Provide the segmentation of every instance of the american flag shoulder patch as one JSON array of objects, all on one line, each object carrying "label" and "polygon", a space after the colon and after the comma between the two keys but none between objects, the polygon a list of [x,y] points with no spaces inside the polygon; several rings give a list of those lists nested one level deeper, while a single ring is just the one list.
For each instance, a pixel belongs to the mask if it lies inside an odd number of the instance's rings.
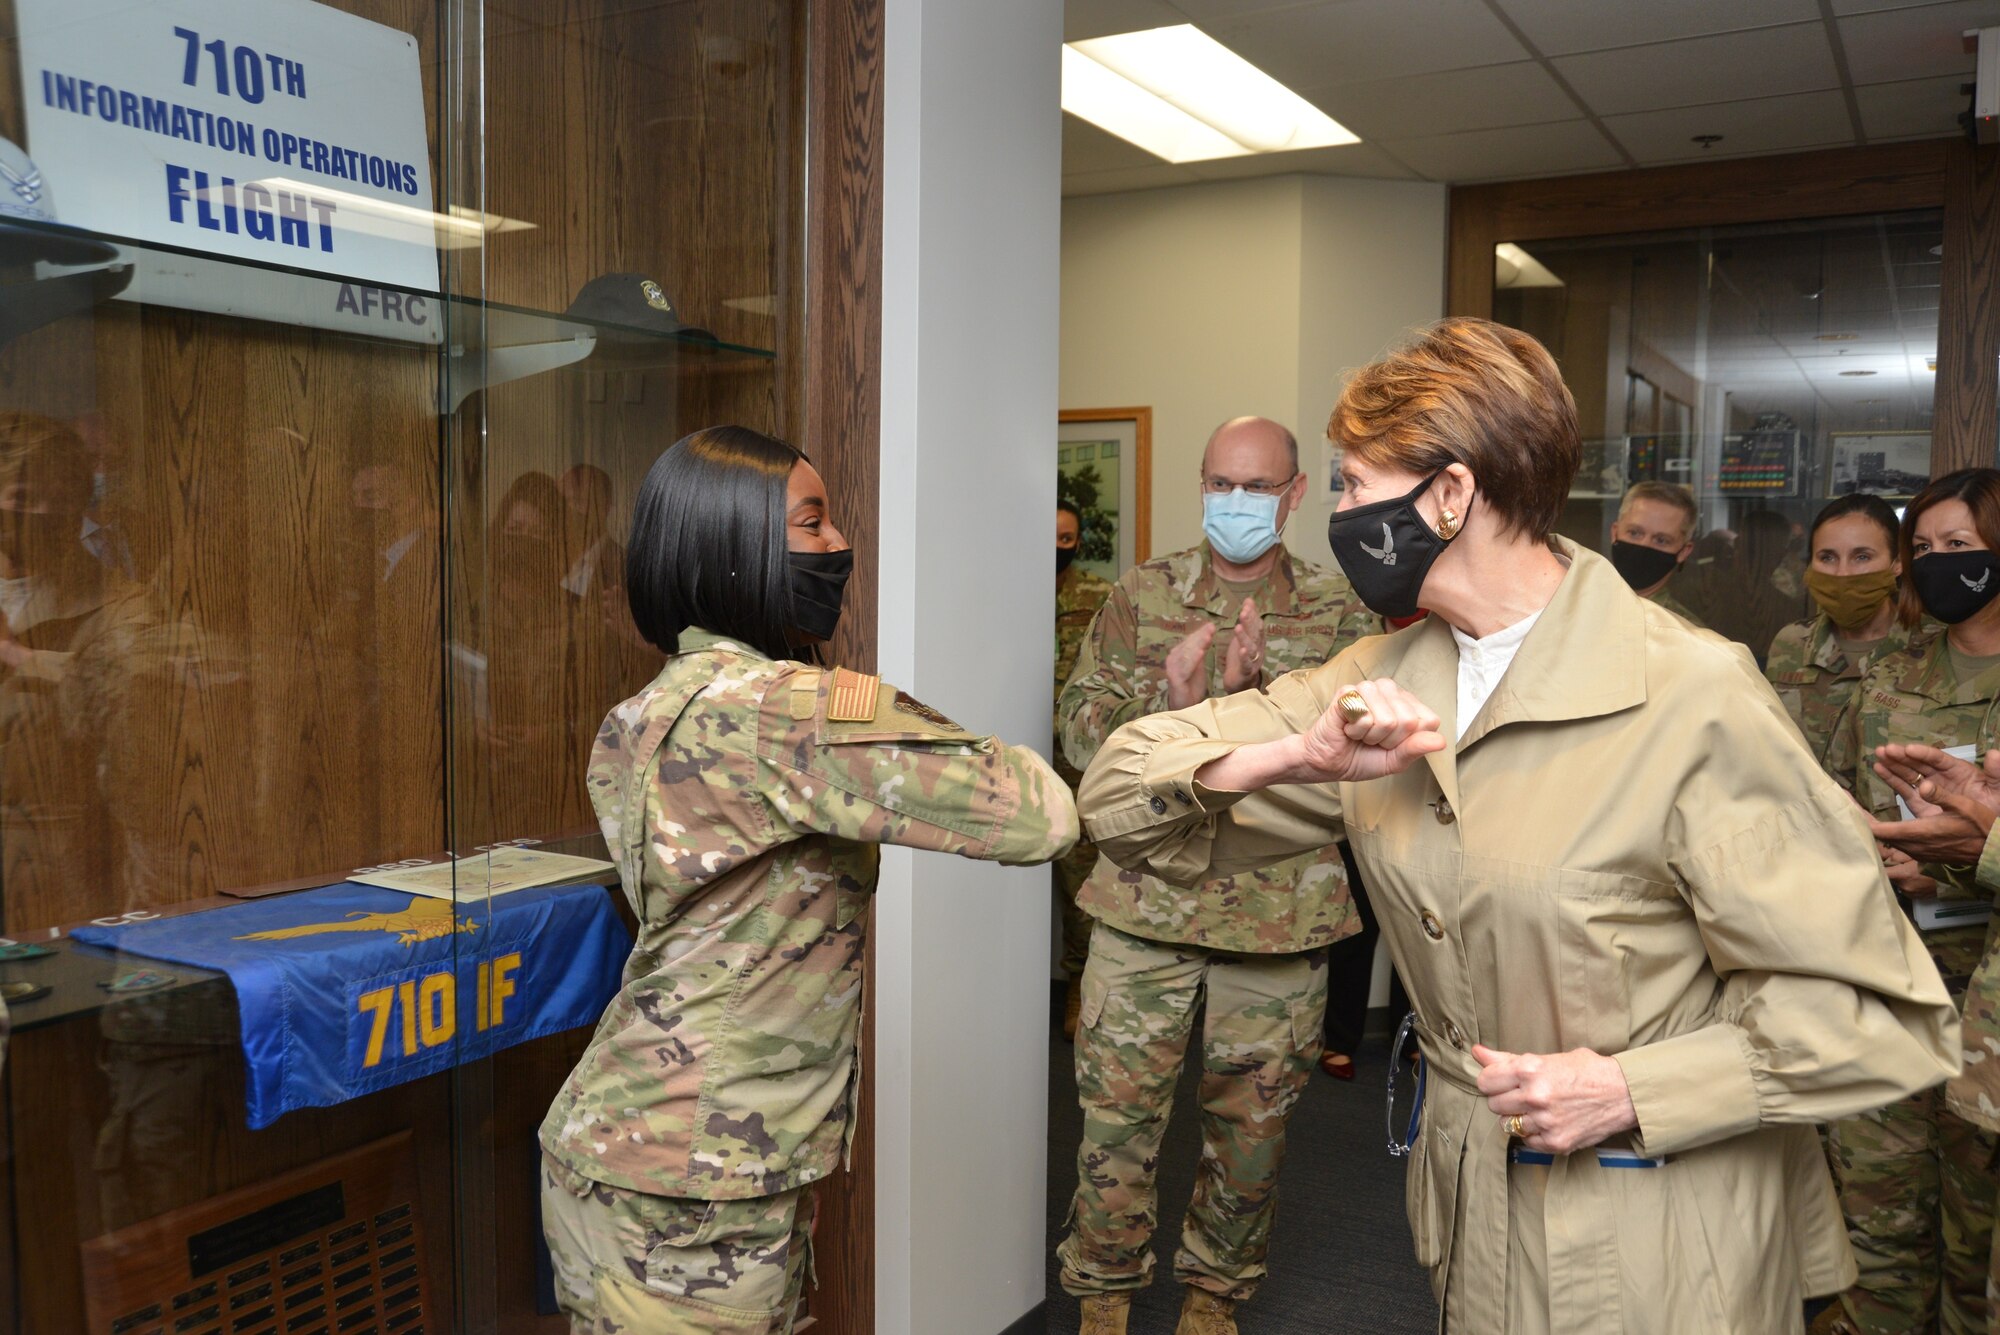
[{"label": "american flag shoulder patch", "polygon": [[870,722],[875,719],[878,706],[880,681],[877,676],[840,668],[833,672],[829,689],[826,718],[830,722]]}]

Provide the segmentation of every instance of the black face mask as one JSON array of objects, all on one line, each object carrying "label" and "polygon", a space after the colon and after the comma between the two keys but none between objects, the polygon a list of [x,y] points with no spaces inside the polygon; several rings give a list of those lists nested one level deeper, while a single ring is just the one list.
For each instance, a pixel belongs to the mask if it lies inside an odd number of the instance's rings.
[{"label": "black face mask", "polygon": [[1429,569],[1451,540],[1440,538],[1418,512],[1415,502],[1439,476],[1435,472],[1403,496],[1334,513],[1328,521],[1328,538],[1333,555],[1364,604],[1379,615],[1396,618],[1410,617],[1418,610],[1418,597]]},{"label": "black face mask", "polygon": [[838,622],[846,584],[853,568],[853,552],[849,549],[835,552],[788,552],[789,578],[792,602],[791,624],[800,632],[820,641],[831,640]]},{"label": "black face mask", "polygon": [[1926,612],[1945,624],[1958,624],[1974,616],[2000,595],[1999,557],[1989,551],[1968,551],[1952,553],[1932,552],[1914,559],[1909,566],[1909,578]]},{"label": "black face mask", "polygon": [[1057,546],[1056,551],[1056,568],[1058,575],[1064,573],[1076,558],[1079,549],[1075,547],[1067,547]]},{"label": "black face mask", "polygon": [[1679,564],[1678,553],[1646,545],[1614,540],[1610,555],[1611,564],[1633,590],[1648,589],[1666,579],[1675,571]]}]

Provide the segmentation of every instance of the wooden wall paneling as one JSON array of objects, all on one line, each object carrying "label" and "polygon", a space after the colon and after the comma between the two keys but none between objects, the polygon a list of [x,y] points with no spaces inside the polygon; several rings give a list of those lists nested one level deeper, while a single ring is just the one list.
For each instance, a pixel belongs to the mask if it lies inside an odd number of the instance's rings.
[{"label": "wooden wall paneling", "polygon": [[1996,422],[2000,422],[2000,404],[1996,404],[1996,376],[2000,376],[2000,148],[1952,141],[1947,161],[1932,464],[1933,476],[1964,467],[1996,464]]},{"label": "wooden wall paneling", "polygon": [[1446,314],[1492,319],[1494,298],[1494,248],[1504,238],[1496,234],[1495,211],[1487,196],[1470,193],[1473,188],[1459,188],[1449,192],[1448,215]]},{"label": "wooden wall paneling", "polygon": [[1600,235],[1898,211],[1938,206],[1942,200],[1947,140],[1931,140],[1545,179],[1460,187],[1451,192],[1455,219],[1462,203],[1469,219],[1483,212],[1495,241]]},{"label": "wooden wall paneling", "polygon": [[[805,294],[807,365],[804,393],[804,433],[829,485],[834,512],[857,555],[833,652],[835,661],[869,671],[876,665],[880,536],[879,495],[883,84],[883,6],[880,0],[818,0],[810,6],[808,129],[813,178],[807,204]],[[810,1301],[818,1335],[865,1335],[875,1329],[874,1077],[865,1063],[851,1169],[822,1185],[816,1251],[820,1284]],[[862,1023],[863,1052],[873,1050],[874,992],[868,991]],[[871,937],[866,966],[872,972],[876,950]]]}]

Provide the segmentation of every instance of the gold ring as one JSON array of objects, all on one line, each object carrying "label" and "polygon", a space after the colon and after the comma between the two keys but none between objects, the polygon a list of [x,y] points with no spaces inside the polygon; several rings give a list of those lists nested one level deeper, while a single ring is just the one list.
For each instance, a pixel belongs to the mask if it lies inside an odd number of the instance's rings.
[{"label": "gold ring", "polygon": [[1509,1137],[1517,1139],[1525,1138],[1525,1124],[1523,1116],[1518,1114],[1507,1117],[1503,1125]]},{"label": "gold ring", "polygon": [[1369,705],[1359,691],[1350,687],[1337,698],[1336,705],[1344,722],[1348,724],[1360,723],[1368,719],[1370,712]]}]

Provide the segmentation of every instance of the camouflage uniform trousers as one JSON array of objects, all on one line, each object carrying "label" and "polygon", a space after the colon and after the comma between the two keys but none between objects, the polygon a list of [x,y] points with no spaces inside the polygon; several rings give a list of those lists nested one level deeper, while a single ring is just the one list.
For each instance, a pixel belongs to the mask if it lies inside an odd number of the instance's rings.
[{"label": "camouflage uniform trousers", "polygon": [[1076,1071],[1084,1124],[1070,1234],[1059,1247],[1063,1288],[1074,1296],[1135,1290],[1149,1284],[1154,1263],[1152,1236],[1157,1224],[1156,1167],[1197,1006],[1207,994],[1200,1091],[1203,1151],[1174,1266],[1177,1280],[1232,1299],[1248,1298],[1263,1276],[1289,1113],[1309,1080],[1318,1055],[1327,988],[1325,950],[1273,955],[1238,954],[1146,940],[1097,924],[1083,981],[1084,1008],[1076,1042]]},{"label": "camouflage uniform trousers", "polygon": [[[1864,1335],[1904,1335],[1942,1331],[1950,1335],[1986,1335],[1989,1321],[1988,1283],[1994,1235],[1999,1138],[1945,1108],[1941,1085],[1828,1127],[1827,1148],[1859,1270],[1857,1282],[1840,1297],[1848,1326]],[[1982,928],[1929,935],[1934,958],[1961,1007],[1966,974],[1978,955]]]},{"label": "camouflage uniform trousers", "polygon": [[1097,851],[1089,839],[1079,839],[1072,851],[1052,863],[1061,927],[1061,949],[1059,965],[1066,977],[1076,979],[1083,975],[1095,920],[1077,904],[1078,894],[1096,864]]},{"label": "camouflage uniform trousers", "polygon": [[612,1187],[576,1173],[544,1154],[541,1216],[552,1258],[558,1299],[578,1335],[789,1335],[811,1266],[809,1237],[814,1205],[811,1186],[759,1198],[715,1201],[653,1195]]}]

